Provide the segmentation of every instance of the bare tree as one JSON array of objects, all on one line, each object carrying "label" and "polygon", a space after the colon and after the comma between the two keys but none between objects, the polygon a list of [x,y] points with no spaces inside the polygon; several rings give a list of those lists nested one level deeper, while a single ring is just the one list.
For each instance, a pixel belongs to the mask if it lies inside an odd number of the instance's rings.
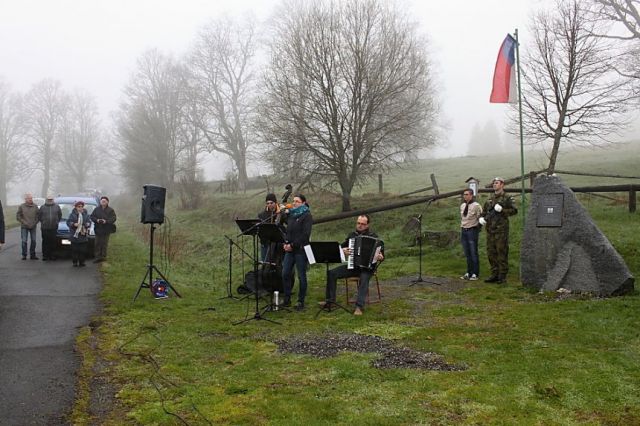
[{"label": "bare tree", "polygon": [[0,199],[6,206],[7,186],[9,183],[27,175],[29,170],[27,166],[28,157],[22,138],[24,129],[23,124],[23,116],[21,112],[21,95],[11,91],[11,87],[0,78]]},{"label": "bare tree", "polygon": [[184,114],[187,85],[184,67],[171,57],[166,56],[155,50],[150,50],[139,58],[136,71],[124,91],[124,99],[115,115],[116,135],[121,142],[122,152],[121,169],[131,188],[136,189],[146,183],[154,183],[170,189],[174,184],[180,159],[185,149],[185,144],[181,136],[185,118]]},{"label": "bare tree", "polygon": [[253,60],[256,48],[255,31],[255,22],[250,18],[241,23],[225,18],[211,22],[199,32],[189,59],[189,65],[195,88],[193,95],[197,100],[198,112],[198,125],[202,130],[210,151],[216,151],[231,157],[238,174],[238,179],[242,190],[247,186],[247,160],[252,138],[251,132],[255,112],[256,78]]},{"label": "bare tree", "polygon": [[33,157],[31,163],[36,170],[43,171],[43,181],[41,189],[41,195],[45,195],[50,188],[51,184],[52,163],[55,156],[55,139],[61,127],[63,119],[68,103],[68,96],[63,90],[60,82],[52,79],[45,79],[33,85],[26,95],[24,104],[25,122],[28,139],[33,152]]},{"label": "bare tree", "polygon": [[95,98],[87,92],[77,91],[71,98],[70,105],[63,118],[58,140],[62,155],[60,163],[62,167],[58,172],[62,179],[71,183],[77,191],[85,190],[90,171],[94,169],[98,157],[107,155],[102,149],[97,150],[101,132],[97,104]]},{"label": "bare tree", "polygon": [[264,140],[273,146],[272,155],[280,159],[280,166],[302,170],[314,179],[326,179],[340,187],[343,212],[351,209],[351,193],[355,185],[374,173],[378,173],[406,158],[406,154],[431,145],[435,142],[433,127],[438,109],[435,100],[433,77],[425,46],[425,40],[416,33],[416,27],[404,16],[387,3],[374,0],[349,1],[287,2],[274,26],[276,35],[271,45],[271,63],[265,79],[265,94],[261,104],[260,129]]},{"label": "bare tree", "polygon": [[[523,92],[523,124],[525,136],[534,142],[552,142],[549,158],[549,174],[554,172],[561,144],[570,142],[595,144],[611,142],[610,136],[616,134],[626,123],[624,116],[632,97],[628,87],[628,80],[618,78],[615,67],[615,54],[608,40],[595,36],[599,31],[598,23],[588,18],[592,12],[587,4],[574,0],[558,0],[554,11],[543,11],[534,16],[532,23],[534,42],[533,49],[526,53],[522,62],[524,79]],[[513,121],[517,120],[517,114],[512,114]]]},{"label": "bare tree", "polygon": [[619,41],[618,47],[621,51],[621,62],[618,70],[622,76],[640,80],[640,0],[591,0],[595,4],[594,15],[598,20],[603,20],[614,24],[614,31],[620,31],[598,34],[599,36]]}]

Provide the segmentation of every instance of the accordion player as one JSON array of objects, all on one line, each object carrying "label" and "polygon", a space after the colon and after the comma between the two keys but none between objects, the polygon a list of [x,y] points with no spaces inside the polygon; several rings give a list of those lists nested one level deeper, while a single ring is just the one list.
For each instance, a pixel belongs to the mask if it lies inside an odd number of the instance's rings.
[{"label": "accordion player", "polygon": [[379,239],[372,236],[362,235],[358,235],[348,240],[349,255],[347,261],[347,269],[352,269],[359,268],[372,270],[376,268],[377,264],[378,255],[381,251],[382,247],[382,241]]}]

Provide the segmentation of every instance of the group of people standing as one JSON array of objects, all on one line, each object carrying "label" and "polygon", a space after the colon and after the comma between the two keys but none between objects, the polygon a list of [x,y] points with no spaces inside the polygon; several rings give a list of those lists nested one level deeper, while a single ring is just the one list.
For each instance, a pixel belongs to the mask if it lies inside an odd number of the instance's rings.
[{"label": "group of people standing", "polygon": [[[282,306],[290,308],[291,304],[294,266],[297,273],[300,287],[297,296],[297,301],[294,307],[297,312],[305,309],[305,301],[307,290],[307,277],[306,272],[308,260],[305,248],[310,242],[313,220],[306,197],[301,194],[296,194],[291,205],[278,205],[275,194],[269,193],[266,197],[264,210],[257,214],[262,223],[273,223],[278,225],[282,231],[284,243],[279,246],[275,246],[267,241],[261,241],[261,260],[270,262],[279,260],[277,254],[281,249],[284,254],[282,261],[282,285],[284,292],[284,300]],[[338,278],[359,277],[358,297],[355,304],[354,315],[362,315],[369,283],[374,270],[357,266],[352,269],[347,269],[346,264],[328,271],[326,286],[326,300],[320,303],[321,307],[329,308],[336,303],[336,287]],[[360,215],[356,223],[356,230],[348,235],[341,245],[341,249],[347,257],[351,253],[348,244],[350,238],[360,235],[377,238],[376,234],[369,231],[370,217],[366,215]],[[383,248],[376,256],[376,261],[383,261]]]},{"label": "group of people standing", "polygon": [[[100,203],[89,216],[83,200],[77,200],[66,221],[69,231],[69,238],[71,245],[71,256],[73,266],[83,267],[88,253],[89,231],[93,221],[95,234],[95,264],[106,260],[109,235],[115,231],[116,213],[110,206],[108,197],[104,196],[100,198]],[[22,260],[26,260],[28,255],[31,260],[38,260],[39,258],[36,253],[36,234],[38,222],[40,224],[42,243],[42,261],[56,261],[57,237],[58,226],[62,218],[62,208],[56,203],[53,195],[48,195],[44,204],[39,207],[34,203],[32,194],[25,194],[24,201],[18,208],[16,218],[20,225],[21,231],[21,244]],[[4,225],[1,230],[4,233]]]},{"label": "group of people standing", "polygon": [[490,276],[484,282],[501,284],[506,283],[508,270],[509,234],[509,217],[518,213],[513,198],[504,192],[504,179],[500,177],[495,177],[492,183],[494,192],[485,203],[483,208],[474,198],[474,193],[472,189],[464,189],[463,194],[463,202],[460,206],[461,226],[461,242],[467,263],[467,270],[461,279],[476,281],[480,277],[478,247],[479,233],[482,226],[486,229],[487,254],[491,270]]},{"label": "group of people standing", "polygon": [[[504,192],[504,178],[496,177],[492,183],[494,192],[482,207],[475,199],[473,189],[463,190],[463,202],[460,206],[461,228],[461,242],[467,265],[466,272],[459,278],[476,282],[480,276],[480,261],[478,253],[479,230],[484,227],[487,235],[487,254],[492,274],[483,281],[490,283],[505,283],[508,275],[509,227],[509,217],[518,213],[513,198]],[[281,250],[285,253],[282,262],[282,285],[285,295],[283,306],[291,306],[293,271],[295,266],[299,278],[300,286],[295,309],[299,311],[304,309],[307,290],[307,256],[305,252],[305,246],[309,245],[313,221],[309,206],[304,195],[298,193],[294,198],[291,206],[278,205],[275,194],[269,193],[266,197],[264,210],[257,214],[262,223],[276,223],[283,233],[284,243],[280,246],[271,244],[267,241],[261,241],[261,260],[270,262],[277,258],[273,253]],[[362,316],[370,280],[376,269],[357,266],[349,270],[345,264],[327,271],[325,299],[319,306],[329,308],[336,303],[336,292],[337,282],[339,278],[359,277],[358,294],[353,314]],[[357,217],[355,230],[349,234],[341,244],[341,248],[346,256],[350,255],[349,240],[361,236],[379,239],[381,248],[375,256],[376,266],[384,260],[384,244],[370,228],[371,219],[369,215],[364,214]]]}]

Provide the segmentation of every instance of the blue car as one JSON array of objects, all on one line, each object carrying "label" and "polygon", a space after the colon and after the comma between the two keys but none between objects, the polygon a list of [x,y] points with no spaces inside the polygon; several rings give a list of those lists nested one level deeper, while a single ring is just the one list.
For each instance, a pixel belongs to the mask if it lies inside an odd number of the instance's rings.
[{"label": "blue car", "polygon": [[[59,205],[62,211],[62,217],[59,223],[56,237],[57,241],[56,251],[61,252],[65,251],[70,252],[71,243],[70,239],[70,232],[66,222],[71,212],[74,208],[76,201],[83,201],[85,204],[84,208],[90,216],[99,203],[92,197],[80,196],[76,197],[72,196],[65,196],[63,197],[58,197],[54,199],[55,203]],[[89,232],[89,236],[87,256],[90,257],[94,257],[94,250],[95,238],[94,225],[92,222]]]}]

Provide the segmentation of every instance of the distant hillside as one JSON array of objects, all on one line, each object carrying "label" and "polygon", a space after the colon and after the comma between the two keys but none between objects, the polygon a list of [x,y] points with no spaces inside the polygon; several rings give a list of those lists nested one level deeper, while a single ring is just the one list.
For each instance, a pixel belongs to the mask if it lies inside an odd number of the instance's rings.
[{"label": "distant hillside", "polygon": [[[431,186],[429,175],[434,173],[442,193],[464,187],[465,180],[471,176],[478,178],[483,186],[497,176],[508,178],[520,175],[520,157],[519,153],[503,153],[492,156],[468,156],[452,158],[421,160],[414,164],[408,164],[404,167],[383,176],[384,192],[401,193]],[[560,152],[557,169],[562,170],[635,176],[640,177],[638,162],[640,158],[640,141],[616,144],[605,148],[570,148]],[[562,179],[570,185],[575,186],[591,184],[604,184],[627,183],[630,179],[602,178],[561,175]],[[530,150],[525,152],[525,172],[542,170],[549,162],[544,152],[540,150]],[[371,177],[371,181],[356,191],[354,195],[378,191],[377,175]]]}]

